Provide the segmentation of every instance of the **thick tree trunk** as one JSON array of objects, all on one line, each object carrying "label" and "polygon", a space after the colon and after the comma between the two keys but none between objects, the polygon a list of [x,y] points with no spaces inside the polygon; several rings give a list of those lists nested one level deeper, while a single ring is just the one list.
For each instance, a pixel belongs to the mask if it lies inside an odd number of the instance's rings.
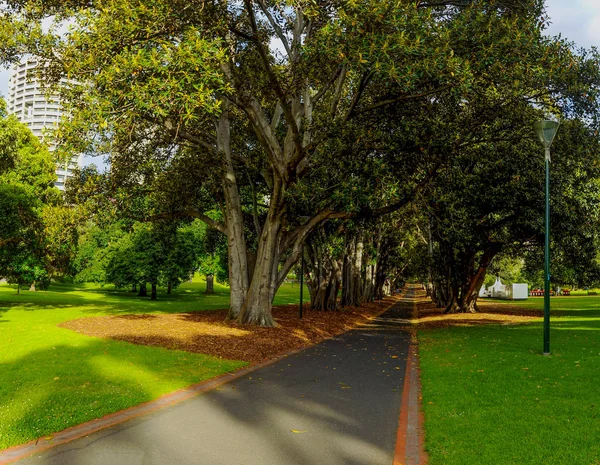
[{"label": "thick tree trunk", "polygon": [[157,300],[157,286],[156,282],[153,282],[151,285],[151,300]]},{"label": "thick tree trunk", "polygon": [[169,282],[168,285],[167,290],[167,294],[170,295],[172,291],[172,283]]},{"label": "thick tree trunk", "polygon": [[247,257],[247,246],[244,233],[243,215],[237,182],[232,161],[230,141],[230,124],[227,101],[225,98],[223,111],[220,116],[217,131],[217,150],[224,156],[226,169],[224,171],[222,180],[225,202],[225,219],[228,242],[228,259],[230,294],[230,306],[227,320],[235,320],[240,316],[249,287],[249,277]]},{"label": "thick tree trunk", "polygon": [[466,253],[462,263],[465,269],[463,271],[466,278],[460,285],[454,286],[451,301],[446,309],[446,313],[474,313],[478,311],[477,302],[479,291],[485,279],[488,267],[495,256],[501,249],[501,244],[496,243],[492,243],[484,250],[477,267],[474,271],[475,253]]},{"label": "thick tree trunk", "polygon": [[315,277],[314,279],[309,273],[306,274],[305,282],[309,291],[310,305],[312,309],[314,305],[314,303],[317,297],[318,285],[318,284]]},{"label": "thick tree trunk", "polygon": [[147,295],[147,288],[146,283],[141,283],[139,287],[139,289],[138,296],[142,297],[146,297]]},{"label": "thick tree trunk", "polygon": [[341,286],[342,275],[341,268],[339,263],[337,259],[332,259],[332,282],[331,291],[329,296],[328,307],[332,310],[337,310],[338,306],[338,297]]},{"label": "thick tree trunk", "polygon": [[356,302],[354,298],[356,294],[356,288],[358,284],[356,279],[357,275],[355,272],[356,258],[356,237],[352,236],[346,235],[346,254],[344,260],[343,280],[342,297],[342,306],[354,306]]},{"label": "thick tree trunk", "polygon": [[376,268],[375,264],[366,267],[366,270],[364,282],[364,287],[362,295],[362,302],[373,302],[375,299],[375,274]]},{"label": "thick tree trunk", "polygon": [[[341,303],[340,301],[342,307],[347,306],[349,301],[349,293],[351,289],[350,276],[350,265],[349,267],[350,259],[348,253],[345,253],[343,258],[342,269],[342,288]],[[348,251],[348,247],[346,251]]]},{"label": "thick tree trunk", "polygon": [[343,284],[344,288],[343,297],[343,305],[358,307],[361,306],[364,288],[364,282],[362,269],[364,245],[362,239],[362,233],[349,240],[348,254],[348,262],[347,271],[344,276],[345,280]]},{"label": "thick tree trunk", "polygon": [[362,298],[364,283],[362,274],[363,258],[364,246],[362,232],[357,236],[355,259],[352,267],[353,279],[353,291],[351,297],[351,306],[359,307],[362,303]]},{"label": "thick tree trunk", "polygon": [[[235,321],[240,324],[249,324],[272,327],[277,325],[272,315],[272,303],[278,283],[277,275],[279,260],[279,245],[281,238],[281,222],[276,213],[278,209],[272,204],[267,219],[263,226],[256,255],[256,262],[246,297],[240,313]],[[275,198],[270,201],[275,203],[279,200]]]},{"label": "thick tree trunk", "polygon": [[340,290],[342,278],[342,270],[337,258],[332,253],[327,244],[327,237],[322,229],[317,237],[313,236],[312,240],[304,246],[307,258],[307,267],[311,272],[312,277],[308,282],[311,301],[310,308],[317,311],[337,310],[338,304],[337,298]]},{"label": "thick tree trunk", "polygon": [[206,277],[206,288],[204,293],[207,294],[214,294],[214,275],[212,274],[207,274]]},{"label": "thick tree trunk", "polygon": [[34,292],[36,292],[35,281],[33,281],[30,287],[29,291]]},{"label": "thick tree trunk", "polygon": [[314,297],[311,301],[311,308],[315,310],[324,311],[337,309],[337,297],[341,284],[341,270],[337,261],[333,258],[325,259],[321,265],[320,278],[316,286]]}]

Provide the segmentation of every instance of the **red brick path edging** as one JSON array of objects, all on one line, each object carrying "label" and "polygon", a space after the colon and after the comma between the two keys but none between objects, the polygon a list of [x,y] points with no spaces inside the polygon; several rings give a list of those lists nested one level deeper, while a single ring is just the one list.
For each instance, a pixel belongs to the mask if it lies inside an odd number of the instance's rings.
[{"label": "red brick path edging", "polygon": [[0,451],[0,465],[6,465],[26,457],[91,434],[104,429],[175,404],[216,388],[226,383],[242,377],[256,370],[274,363],[281,359],[300,351],[301,349],[288,352],[268,360],[250,365],[235,372],[227,373],[211,379],[164,395],[155,400],[140,404],[69,428],[54,434]]},{"label": "red brick path edging", "polygon": [[[11,447],[0,451],[0,465],[6,465],[57,446],[89,435],[96,432],[122,423],[135,418],[178,403],[198,395],[212,390],[222,385],[247,375],[259,369],[273,364],[282,359],[300,352],[311,346],[289,351],[264,361],[255,363],[231,373],[227,373],[191,386],[164,395],[154,400],[131,407],[66,429],[48,436],[36,439],[24,444]],[[396,303],[397,299],[385,308],[378,314],[383,313]]]},{"label": "red brick path edging", "polygon": [[411,343],[408,356],[399,422],[396,446],[393,465],[426,465],[428,460],[427,456],[424,450],[424,436],[423,426],[424,420],[420,405],[421,397],[420,374],[416,344]]},{"label": "red brick path edging", "polygon": [[[411,342],[407,359],[399,421],[393,465],[426,465],[428,461],[424,448],[424,419],[421,407],[421,389],[418,353],[418,344],[415,331],[411,330]],[[413,313],[413,318],[417,317]]]}]

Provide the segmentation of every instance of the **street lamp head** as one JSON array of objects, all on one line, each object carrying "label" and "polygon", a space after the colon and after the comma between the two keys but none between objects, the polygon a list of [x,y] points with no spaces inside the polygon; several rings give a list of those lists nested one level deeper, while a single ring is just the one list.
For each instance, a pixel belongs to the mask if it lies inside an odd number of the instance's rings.
[{"label": "street lamp head", "polygon": [[548,120],[543,120],[539,121],[536,121],[533,125],[534,130],[540,141],[546,149],[549,149],[555,136],[557,131],[560,124],[559,122]]}]

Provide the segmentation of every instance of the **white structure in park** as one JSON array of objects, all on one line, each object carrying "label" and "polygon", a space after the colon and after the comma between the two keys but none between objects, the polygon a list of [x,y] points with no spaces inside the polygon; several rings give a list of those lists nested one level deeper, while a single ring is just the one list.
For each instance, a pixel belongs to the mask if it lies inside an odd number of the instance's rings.
[{"label": "white structure in park", "polygon": [[[13,68],[10,76],[7,102],[8,112],[14,114],[20,122],[26,124],[39,139],[43,141],[45,129],[57,125],[62,115],[62,108],[58,97],[47,99],[34,73],[38,63],[31,58],[18,64]],[[74,157],[66,166],[58,166],[56,172],[58,178],[55,184],[59,189],[64,190],[65,181],[72,175],[72,170],[78,166],[82,166],[83,156]],[[57,147],[53,144],[48,144],[51,151]]]},{"label": "white structure in park", "polygon": [[528,298],[528,283],[517,283],[510,285],[506,285],[502,283],[499,277],[497,277],[495,282],[493,285],[486,289],[484,284],[479,291],[479,297],[488,297],[515,300],[524,300]]},{"label": "white structure in park", "polygon": [[506,285],[504,285],[501,281],[499,277],[497,277],[495,283],[491,286],[488,289],[490,296],[490,297],[497,298],[502,298],[506,297]]},{"label": "white structure in park", "polygon": [[506,298],[512,300],[524,300],[528,299],[528,283],[514,283],[514,284],[507,286],[506,294]]}]

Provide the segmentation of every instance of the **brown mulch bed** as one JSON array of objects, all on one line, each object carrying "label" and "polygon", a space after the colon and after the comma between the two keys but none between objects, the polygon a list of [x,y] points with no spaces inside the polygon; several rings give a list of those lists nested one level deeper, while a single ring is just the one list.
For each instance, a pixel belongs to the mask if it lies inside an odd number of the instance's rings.
[{"label": "brown mulch bed", "polygon": [[528,323],[539,321],[542,315],[540,311],[493,302],[484,302],[478,301],[479,312],[475,313],[443,314],[444,308],[438,308],[426,297],[424,292],[416,292],[419,319],[418,324],[419,328],[429,329],[453,326],[471,326],[489,324],[495,324],[510,325]]},{"label": "brown mulch bed", "polygon": [[398,300],[394,297],[389,297],[381,301],[364,305],[359,308],[347,308],[331,312],[310,311],[305,304],[302,321],[298,317],[298,305],[277,306],[273,308],[273,314],[279,326],[275,328],[266,328],[236,325],[232,323],[225,323],[226,310],[219,310],[169,314],[135,314],[115,316],[91,317],[64,322],[59,325],[85,335],[119,340],[137,344],[156,346],[212,355],[226,359],[253,362],[261,361],[289,351],[311,346],[323,340],[340,334],[377,316]]}]

